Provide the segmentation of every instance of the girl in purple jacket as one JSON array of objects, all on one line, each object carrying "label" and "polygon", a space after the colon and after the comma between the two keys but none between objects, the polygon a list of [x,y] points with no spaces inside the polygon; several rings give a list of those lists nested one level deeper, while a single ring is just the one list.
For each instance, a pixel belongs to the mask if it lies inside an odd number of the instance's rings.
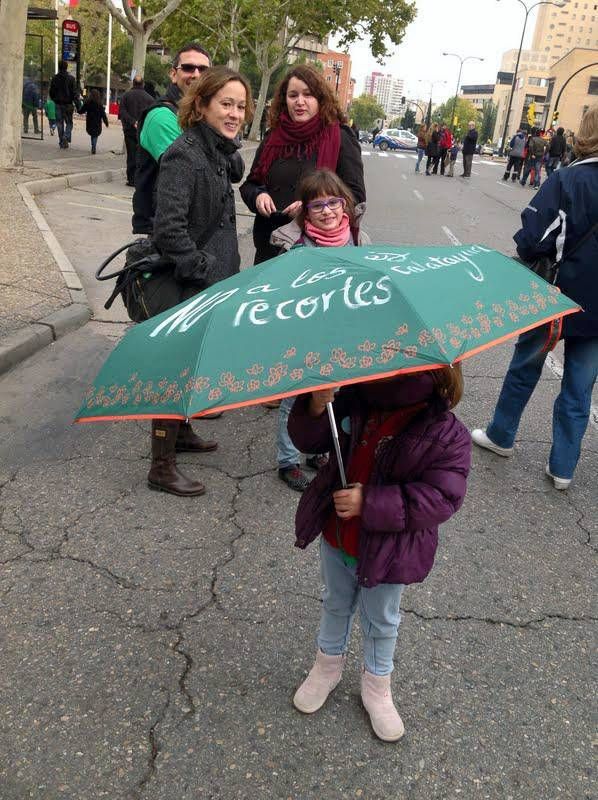
[{"label": "girl in purple jacket", "polygon": [[[405,585],[423,581],[433,564],[438,538],[438,525],[451,517],[462,506],[470,464],[471,440],[468,431],[451,411],[462,395],[463,385],[460,366],[455,366],[344,387],[335,395],[332,388],[297,397],[287,427],[296,448],[305,452],[331,452],[329,463],[321,469],[300,500],[296,517],[296,546],[304,548],[320,535],[321,566],[324,589],[316,662],[292,700],[297,710],[311,714],[320,708],[340,680],[355,612],[359,606],[363,638],[364,669],[362,673],[361,697],[376,735],[384,741],[397,741],[404,733],[404,725],[392,701],[390,678],[400,618],[400,598]],[[332,400],[349,487],[338,489],[339,473],[325,407]]]}]

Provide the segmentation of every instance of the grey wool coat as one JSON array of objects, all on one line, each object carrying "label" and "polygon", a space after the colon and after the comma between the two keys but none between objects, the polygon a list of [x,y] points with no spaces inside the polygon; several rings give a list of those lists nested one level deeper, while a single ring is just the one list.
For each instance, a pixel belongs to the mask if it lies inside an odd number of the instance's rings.
[{"label": "grey wool coat", "polygon": [[163,256],[174,264],[175,278],[188,290],[200,291],[238,272],[240,265],[236,227],[235,202],[230,177],[230,157],[238,148],[238,144],[222,136],[207,124],[201,121],[177,138],[162,156],[157,187],[157,203],[154,221],[153,241]]}]

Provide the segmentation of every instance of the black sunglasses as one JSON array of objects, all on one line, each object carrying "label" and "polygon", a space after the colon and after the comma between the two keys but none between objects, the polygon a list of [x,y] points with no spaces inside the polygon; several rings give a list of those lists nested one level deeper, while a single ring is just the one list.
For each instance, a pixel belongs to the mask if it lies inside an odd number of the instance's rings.
[{"label": "black sunglasses", "polygon": [[207,65],[197,65],[189,63],[183,63],[175,68],[187,74],[193,74],[196,70],[201,74],[209,68]]}]

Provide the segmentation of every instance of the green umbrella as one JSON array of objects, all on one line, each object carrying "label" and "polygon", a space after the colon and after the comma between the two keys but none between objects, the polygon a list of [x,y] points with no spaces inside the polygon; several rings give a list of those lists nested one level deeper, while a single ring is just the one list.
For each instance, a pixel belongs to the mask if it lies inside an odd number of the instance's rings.
[{"label": "green umbrella", "polygon": [[454,247],[399,247],[382,245],[374,246],[330,248],[302,247],[220,282],[183,303],[131,329],[108,358],[88,393],[77,417],[77,422],[134,418],[192,418],[219,409],[229,409],[322,388],[452,364],[529,329],[579,310],[577,305],[525,267],[497,252],[477,244]]}]

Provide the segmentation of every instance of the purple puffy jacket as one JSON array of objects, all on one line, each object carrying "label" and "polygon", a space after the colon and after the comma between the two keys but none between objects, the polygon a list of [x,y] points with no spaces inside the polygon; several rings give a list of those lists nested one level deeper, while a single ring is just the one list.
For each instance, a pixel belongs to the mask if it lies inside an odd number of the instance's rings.
[{"label": "purple puffy jacket", "polygon": [[[373,472],[364,493],[357,573],[359,585],[373,587],[380,583],[414,583],[423,581],[432,568],[438,541],[438,525],[447,520],[462,506],[471,459],[471,438],[465,427],[435,394],[432,379],[424,372],[405,377],[402,384],[404,407],[427,400],[430,405],[414,418],[400,433],[384,442],[378,451]],[[339,487],[339,475],[327,414],[314,418],[309,415],[309,394],[297,397],[289,418],[288,431],[296,447],[303,452],[330,452],[330,463],[319,472],[302,496],[296,514],[296,547],[304,548],[318,537],[333,509],[332,492]],[[356,387],[345,387],[335,396],[334,407],[344,462],[347,466],[368,414]]]}]

